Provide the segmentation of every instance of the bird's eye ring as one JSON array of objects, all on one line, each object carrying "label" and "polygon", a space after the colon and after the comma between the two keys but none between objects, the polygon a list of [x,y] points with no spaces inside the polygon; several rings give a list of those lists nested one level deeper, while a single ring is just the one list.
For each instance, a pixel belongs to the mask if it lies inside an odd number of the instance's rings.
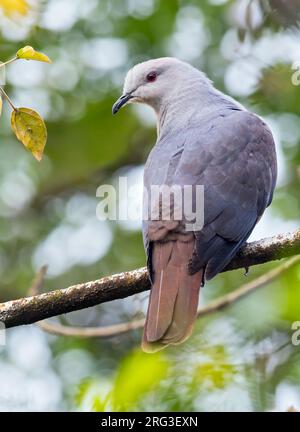
[{"label": "bird's eye ring", "polygon": [[149,82],[153,82],[155,81],[157,77],[157,73],[154,71],[150,72],[149,72],[146,77],[146,80]]}]

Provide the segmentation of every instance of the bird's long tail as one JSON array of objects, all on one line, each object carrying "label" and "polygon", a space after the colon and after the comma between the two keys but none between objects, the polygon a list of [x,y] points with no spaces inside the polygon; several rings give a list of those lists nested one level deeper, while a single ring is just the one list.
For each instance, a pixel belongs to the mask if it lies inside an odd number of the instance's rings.
[{"label": "bird's long tail", "polygon": [[170,241],[166,242],[155,242],[152,255],[152,266],[154,270],[154,282],[151,290],[146,321],[142,343],[142,349],[146,352],[155,352],[162,349],[171,344],[179,344],[183,342],[190,336],[196,319],[200,287],[202,278],[202,271],[192,275],[188,273],[187,265],[192,254],[195,242]]}]

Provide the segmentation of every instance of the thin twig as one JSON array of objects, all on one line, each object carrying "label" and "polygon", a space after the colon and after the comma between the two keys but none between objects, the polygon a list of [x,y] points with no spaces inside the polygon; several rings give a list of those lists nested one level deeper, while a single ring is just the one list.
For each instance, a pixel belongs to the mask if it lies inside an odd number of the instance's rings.
[{"label": "thin twig", "polygon": [[0,68],[3,67],[4,67],[13,62],[19,59],[16,57],[13,58],[5,62],[1,62],[0,64]]},{"label": "thin twig", "polygon": [[[286,271],[300,262],[300,256],[296,256],[286,261],[275,269],[273,269],[252,281],[243,285],[238,289],[212,302],[202,309],[198,310],[198,318],[218,312],[232,305],[241,300],[246,296],[255,291],[265,286],[280,276]],[[64,336],[68,336],[86,338],[94,338],[92,337],[105,338],[115,336],[126,333],[132,330],[143,328],[145,321],[144,319],[140,319],[110,326],[100,327],[75,327],[43,321],[36,323],[40,328],[46,332],[57,335]],[[39,293],[35,290],[35,294]]]},{"label": "thin twig", "polygon": [[48,268],[45,264],[45,266],[42,266],[40,270],[38,272],[31,286],[28,291],[28,295],[31,296],[37,295],[41,289],[42,286],[44,281],[45,275],[46,277],[47,269]]},{"label": "thin twig", "polygon": [[16,108],[7,94],[1,86],[0,89],[0,90],[10,105],[13,110],[14,110],[15,112]]},{"label": "thin twig", "polygon": [[198,311],[198,317],[206,316],[214,312],[220,311],[228,306],[233,304],[242,299],[246,296],[255,291],[259,288],[262,288],[275,279],[279,277],[282,273],[300,263],[300,256],[296,256],[286,261],[282,264],[274,269],[273,269],[252,281],[243,285],[238,289],[230,293],[225,295],[219,299],[215,300],[202,310]]},{"label": "thin twig", "polygon": [[40,321],[35,324],[44,331],[48,333],[60,336],[68,336],[84,338],[107,338],[124,334],[130,331],[143,328],[145,322],[144,318],[139,320],[136,320],[103,327],[78,327],[66,326],[61,324],[51,323],[48,321]]}]

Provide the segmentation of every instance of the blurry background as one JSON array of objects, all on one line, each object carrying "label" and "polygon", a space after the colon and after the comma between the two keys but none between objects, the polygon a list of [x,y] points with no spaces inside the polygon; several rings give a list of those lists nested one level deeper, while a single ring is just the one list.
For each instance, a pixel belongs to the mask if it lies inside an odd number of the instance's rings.
[{"label": "blurry background", "polygon": [[[50,269],[43,290],[56,289],[145,265],[145,260],[139,223],[103,222],[96,219],[96,189],[102,183],[116,183],[119,175],[127,175],[131,184],[141,185],[143,164],[155,140],[155,120],[149,108],[138,106],[127,108],[114,119],[111,114],[112,103],[120,93],[125,73],[133,64],[153,57],[176,56],[205,71],[218,88],[228,93],[265,118],[274,132],[279,160],[279,179],[274,201],[250,238],[255,239],[299,228],[300,128],[300,86],[292,85],[292,77],[300,67],[300,2],[296,0],[206,0],[202,1],[156,0],[0,0],[0,60],[7,60],[22,46],[31,45],[50,56],[54,64],[19,61],[7,67],[7,91],[17,106],[26,106],[38,110],[46,120],[49,136],[44,159],[39,165],[11,133],[9,125],[10,111],[6,104],[0,123],[0,302],[26,295],[33,277],[41,265],[47,263]],[[197,411],[262,410],[285,410],[292,405],[300,410],[300,348],[291,344],[291,323],[300,319],[300,267],[285,274],[275,282],[227,310],[198,321],[193,337],[183,346],[152,356],[142,354],[139,350],[140,330],[105,340],[52,337],[32,325],[7,331],[7,347],[0,347],[0,410],[193,410]],[[133,319],[145,311],[147,292],[137,296],[68,315],[55,320],[71,325],[101,326]],[[241,270],[220,275],[203,289],[201,299],[203,305],[278,265],[272,263],[252,268],[246,280]],[[132,205],[137,205],[141,197],[134,197]]]}]

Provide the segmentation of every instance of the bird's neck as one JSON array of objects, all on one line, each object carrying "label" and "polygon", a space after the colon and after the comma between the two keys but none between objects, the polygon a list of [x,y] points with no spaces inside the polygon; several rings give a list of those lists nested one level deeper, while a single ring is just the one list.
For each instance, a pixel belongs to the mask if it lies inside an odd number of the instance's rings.
[{"label": "bird's neck", "polygon": [[210,81],[205,77],[195,77],[186,83],[184,87],[174,87],[174,91],[170,92],[169,96],[163,101],[156,110],[157,116],[157,131],[159,139],[170,133],[173,133],[184,128],[190,127],[194,123],[198,123],[208,115],[226,107],[235,106],[235,101],[225,95],[214,88]]}]

